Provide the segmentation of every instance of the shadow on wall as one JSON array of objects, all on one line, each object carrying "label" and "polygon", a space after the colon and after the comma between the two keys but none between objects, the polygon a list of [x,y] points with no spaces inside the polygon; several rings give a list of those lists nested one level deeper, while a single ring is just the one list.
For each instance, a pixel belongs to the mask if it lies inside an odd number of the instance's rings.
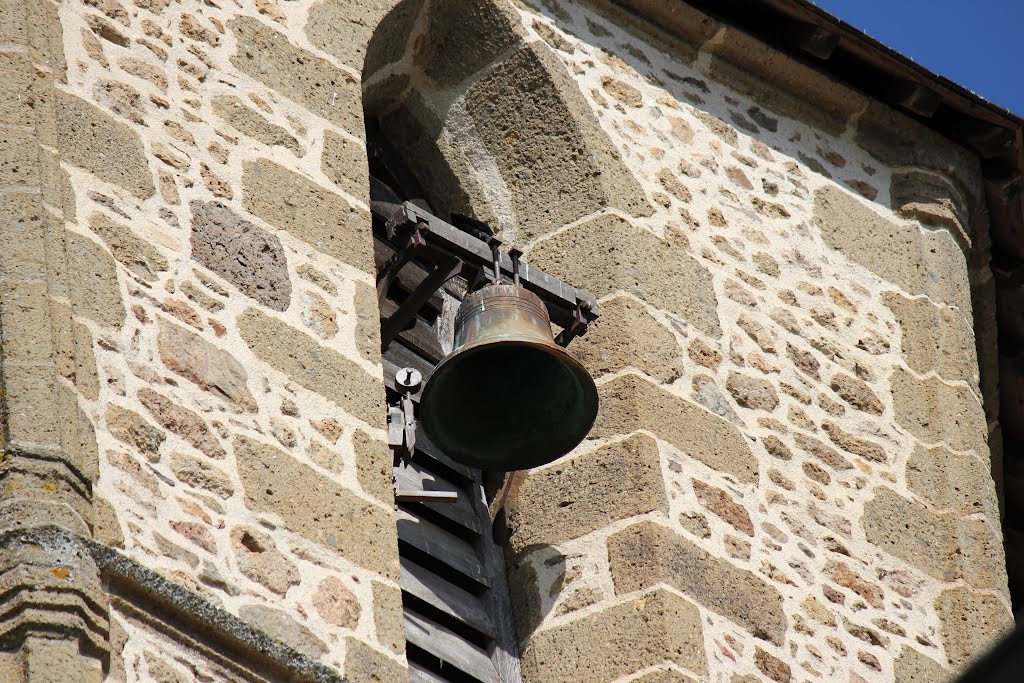
[{"label": "shadow on wall", "polygon": [[367,127],[377,126],[421,182],[436,212],[443,217],[453,212],[471,214],[495,227],[506,244],[522,246],[556,228],[611,206],[634,216],[653,213],[637,180],[627,171],[558,56],[542,42],[525,43],[518,17],[507,3],[473,0],[426,4],[420,0],[404,0],[382,20],[368,46],[363,77]]}]

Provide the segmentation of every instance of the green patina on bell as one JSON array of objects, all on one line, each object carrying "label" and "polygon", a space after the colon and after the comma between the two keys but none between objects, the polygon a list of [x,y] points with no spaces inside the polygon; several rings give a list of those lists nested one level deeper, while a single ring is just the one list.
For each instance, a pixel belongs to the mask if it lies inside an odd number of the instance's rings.
[{"label": "green patina on bell", "polygon": [[469,295],[458,310],[455,323],[454,350],[436,368],[425,386],[420,403],[420,423],[428,436],[446,455],[462,463],[492,471],[513,471],[539,466],[565,455],[586,437],[598,413],[598,393],[593,379],[578,360],[553,341],[547,309],[538,296],[516,285],[489,285]]}]

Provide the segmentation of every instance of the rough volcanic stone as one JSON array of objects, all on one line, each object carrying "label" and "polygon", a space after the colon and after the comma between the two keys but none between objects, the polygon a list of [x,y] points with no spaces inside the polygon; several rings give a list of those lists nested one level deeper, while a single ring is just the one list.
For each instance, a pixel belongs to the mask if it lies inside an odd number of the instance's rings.
[{"label": "rough volcanic stone", "polygon": [[736,529],[749,536],[754,537],[754,528],[749,514],[744,506],[736,502],[730,494],[724,490],[694,479],[693,486],[696,497],[701,504],[710,511],[724,520]]},{"label": "rough volcanic stone", "polygon": [[168,261],[154,246],[137,236],[127,227],[115,222],[98,212],[94,212],[89,217],[89,226],[108,245],[114,257],[137,276],[149,283],[157,279],[157,273],[168,270]]},{"label": "rough volcanic stone", "polygon": [[787,621],[783,608],[781,594],[772,586],[753,573],[736,567],[728,561],[713,556],[668,528],[645,520],[608,537],[608,557],[616,592],[624,594],[663,582],[689,596],[698,603],[738,624],[755,636],[781,646],[787,630]]},{"label": "rough volcanic stone", "polygon": [[[527,474],[508,506],[508,525],[511,532],[510,547],[517,552],[536,544],[554,545],[583,535],[619,520],[653,511],[668,512],[668,500],[662,475],[659,451],[656,442],[648,436],[640,434],[557,462],[553,466]],[[622,495],[622,491],[631,491],[631,495]]]},{"label": "rough volcanic stone", "polygon": [[341,556],[360,566],[397,580],[398,572],[396,530],[393,518],[389,511],[362,499],[311,467],[300,462],[284,451],[243,436],[237,436],[233,443],[238,470],[245,493],[246,505],[253,510],[276,515],[281,518],[288,529],[310,540],[333,549]]},{"label": "rough volcanic stone", "polygon": [[253,528],[239,527],[231,531],[231,544],[239,571],[248,578],[261,584],[278,595],[285,595],[291,587],[299,584],[301,579],[298,569],[286,556],[277,549],[273,540],[269,535]]},{"label": "rough volcanic stone", "polygon": [[287,37],[257,20],[249,17],[237,17],[227,24],[237,40],[237,51],[231,58],[232,64],[242,72],[263,83],[277,93],[296,101],[315,114],[359,137],[363,137],[362,101],[358,76],[340,69],[329,62],[292,44]]},{"label": "rough volcanic stone", "polygon": [[300,296],[300,317],[304,326],[315,334],[321,339],[330,339],[337,335],[339,328],[337,322],[337,317],[334,310],[324,298],[315,292],[307,291]]},{"label": "rough volcanic stone", "polygon": [[687,600],[660,587],[634,599],[538,633],[529,639],[523,647],[522,664],[524,679],[545,683],[563,683],[567,681],[611,681],[656,664],[671,662],[700,674],[706,673],[707,666],[701,621],[698,609]]},{"label": "rough volcanic stone", "polygon": [[68,231],[65,235],[65,242],[72,278],[71,296],[75,312],[99,324],[119,329],[124,320],[125,312],[117,276],[117,270],[114,259],[97,243],[81,235]]},{"label": "rough volcanic stone", "polygon": [[906,646],[902,646],[899,655],[894,662],[894,680],[903,683],[946,683],[953,677],[953,672],[945,669],[937,662],[921,653]]},{"label": "rough volcanic stone", "polygon": [[934,304],[926,297],[909,298],[893,292],[884,292],[883,301],[893,312],[902,332],[901,348],[907,365],[921,375],[933,370],[946,379],[955,380],[965,380],[976,385],[979,379],[974,333],[970,325],[963,320],[964,313],[948,307]]},{"label": "rough volcanic stone", "polygon": [[247,386],[248,376],[241,364],[226,351],[207,342],[200,336],[180,326],[161,320],[159,324],[158,348],[161,359],[167,367],[200,387],[250,412],[257,411],[257,405]]},{"label": "rough volcanic stone", "polygon": [[963,385],[950,385],[935,377],[919,378],[897,366],[890,378],[896,421],[925,443],[944,443],[954,450],[963,451],[974,449],[977,454],[982,455],[988,452],[987,439],[987,427],[980,401],[970,389]]},{"label": "rough volcanic stone", "polygon": [[255,309],[249,309],[237,318],[238,332],[256,356],[281,372],[291,380],[323,396],[354,416],[371,425],[384,427],[384,387],[379,377],[374,377],[352,361],[335,351],[322,346],[313,338],[274,318]]},{"label": "rough volcanic stone", "polygon": [[150,424],[138,413],[114,404],[108,404],[106,416],[106,428],[117,439],[136,448],[151,461],[159,460],[159,449],[161,444],[166,438],[163,432]]},{"label": "rough volcanic stone", "polygon": [[870,209],[863,201],[832,185],[826,185],[815,193],[814,218],[826,244],[888,281],[915,295],[927,295],[932,299],[967,311],[971,310],[968,275],[964,254],[949,232],[923,230],[915,225],[895,222]]},{"label": "rough volcanic stone", "polygon": [[679,234],[673,234],[665,241],[613,214],[591,219],[538,243],[530,249],[528,257],[530,264],[601,297],[619,290],[627,291],[649,304],[668,311],[709,336],[718,337],[721,333],[717,312],[717,300],[709,272],[687,253],[686,238]]},{"label": "rough volcanic stone", "polygon": [[155,185],[146,160],[146,154],[139,135],[125,124],[115,120],[100,109],[77,97],[59,90],[55,90],[56,120],[62,158],[69,163],[89,171],[102,180],[122,187],[140,199],[147,199],[155,193]]},{"label": "rough volcanic stone", "polygon": [[[422,5],[422,0],[411,0],[397,4],[389,0],[320,0],[311,7],[305,27],[305,32],[311,44],[334,57],[342,63],[360,71],[364,69],[367,76],[374,73],[386,61],[400,57],[405,48],[409,31]],[[375,44],[378,59],[372,61],[367,54]],[[433,33],[427,33],[433,39]]]},{"label": "rough volcanic stone", "polygon": [[888,457],[883,447],[876,442],[856,437],[844,431],[838,425],[826,419],[822,424],[822,428],[833,443],[848,452],[872,461],[883,463],[888,462]]},{"label": "rough volcanic stone", "polygon": [[251,108],[245,105],[240,98],[228,95],[212,97],[211,104],[213,112],[240,132],[255,140],[268,146],[281,146],[291,151],[298,157],[304,156],[305,151],[294,136],[282,127],[268,121],[261,115]]},{"label": "rough volcanic stone", "polygon": [[393,454],[384,442],[371,436],[363,430],[356,430],[352,437],[353,446],[356,459],[357,477],[362,490],[388,505],[394,504],[394,491],[392,480]]},{"label": "rough volcanic stone", "polygon": [[778,395],[773,385],[766,380],[752,376],[731,371],[727,380],[726,387],[741,407],[772,412],[779,403]]},{"label": "rough volcanic stone", "polygon": [[321,169],[325,176],[350,195],[360,200],[369,200],[369,178],[366,161],[366,150],[362,145],[328,129],[324,133],[323,153],[321,159]]},{"label": "rough volcanic stone", "polygon": [[790,666],[780,659],[772,655],[760,647],[755,648],[754,662],[758,669],[774,682],[779,683],[790,683],[792,676]]},{"label": "rough volcanic stone", "polygon": [[907,461],[906,478],[909,490],[939,508],[971,513],[986,513],[994,518],[997,514],[996,490],[988,463],[975,455],[955,453],[941,446],[928,448],[918,445]]},{"label": "rough volcanic stone", "polygon": [[914,169],[893,173],[890,188],[890,195],[893,207],[898,215],[930,225],[947,229],[955,236],[966,235],[971,229],[968,208],[959,190],[955,189],[953,181],[937,174]]},{"label": "rough volcanic stone", "polygon": [[975,593],[968,588],[958,587],[943,591],[935,601],[935,610],[941,622],[941,633],[947,657],[954,668],[959,669],[994,645],[1000,637],[1013,627],[1013,619],[1008,607],[994,595]]},{"label": "rough volcanic stone", "polygon": [[308,628],[299,623],[288,613],[283,610],[273,608],[263,605],[242,605],[238,611],[238,616],[263,632],[315,660],[322,658],[328,651],[328,646]]},{"label": "rough volcanic stone", "polygon": [[407,683],[409,679],[409,670],[401,663],[384,655],[362,642],[353,638],[346,638],[345,643],[345,650],[344,673],[347,679],[353,681],[365,681],[369,683]]},{"label": "rough volcanic stone", "polygon": [[374,287],[361,281],[356,281],[353,303],[357,319],[355,334],[355,344],[362,357],[374,363],[380,362],[381,356],[380,320],[381,314],[376,292]]},{"label": "rough volcanic stone", "polygon": [[200,458],[182,452],[172,452],[169,459],[171,469],[175,477],[183,483],[203,489],[225,499],[230,497],[234,491],[234,487],[229,476],[225,472]]},{"label": "rough volcanic stone", "polygon": [[856,409],[873,414],[880,415],[884,412],[884,405],[871,388],[862,380],[844,373],[837,373],[830,379],[830,386],[843,400]]},{"label": "rough volcanic stone", "polygon": [[692,383],[693,391],[691,395],[694,401],[705,407],[710,411],[735,424],[740,424],[741,420],[732,407],[731,403],[722,392],[713,378],[708,375],[701,374],[693,378]]},{"label": "rough volcanic stone", "polygon": [[486,0],[467,0],[458,4],[449,3],[431,6],[426,32],[429,37],[422,49],[416,55],[414,63],[424,69],[427,75],[444,88],[452,87],[491,63],[501,53],[521,43],[522,30],[517,17],[502,6]]},{"label": "rough volcanic stone", "polygon": [[319,583],[312,596],[312,603],[317,612],[324,621],[345,628],[354,629],[358,623],[361,610],[358,599],[345,585],[341,580],[334,576],[328,576]]},{"label": "rough volcanic stone", "polygon": [[488,70],[485,75],[470,86],[464,97],[465,110],[483,145],[496,161],[518,219],[518,228],[524,241],[547,233],[556,228],[607,207],[614,207],[632,215],[650,215],[652,211],[639,184],[622,162],[619,154],[602,129],[560,60],[542,43],[533,43],[514,52]]},{"label": "rough volcanic stone", "polygon": [[672,333],[649,313],[643,304],[628,296],[619,296],[601,304],[601,316],[588,327],[586,335],[574,340],[569,349],[584,365],[591,374],[596,377],[630,367],[634,367],[661,381],[670,381],[683,373],[682,351]]},{"label": "rough volcanic stone", "polygon": [[400,654],[405,652],[406,644],[403,622],[402,594],[400,590],[387,585],[381,582],[373,582],[373,615],[375,629],[378,641],[393,651]]},{"label": "rough volcanic stone", "polygon": [[144,387],[138,390],[138,397],[141,402],[165,429],[179,436],[195,448],[212,458],[224,458],[225,452],[205,422],[197,413],[175,404],[172,400],[150,389]]},{"label": "rough volcanic stone", "polygon": [[900,496],[888,488],[879,487],[874,497],[866,503],[861,521],[867,540],[878,547],[942,581],[965,580],[974,587],[1005,590],[1005,568],[1002,562],[1001,540],[986,520],[962,518],[957,514],[934,513],[923,504]]},{"label": "rough volcanic stone", "polygon": [[697,405],[662,388],[634,374],[628,374],[599,386],[600,410],[591,435],[597,437],[631,433],[639,429],[649,430],[693,458],[712,468],[735,477],[739,482],[754,483],[759,479],[757,462],[740,432],[729,422]]},{"label": "rough volcanic stone", "polygon": [[367,213],[349,205],[340,195],[330,192],[307,179],[266,159],[243,164],[243,184],[246,208],[255,215],[325,254],[370,273],[375,272],[372,249],[371,221]]},{"label": "rough volcanic stone", "polygon": [[291,287],[285,252],[275,235],[243,219],[223,203],[194,201],[190,205],[192,216],[191,245],[193,259],[233,284],[241,291],[269,308],[280,311],[287,309],[290,301]]}]

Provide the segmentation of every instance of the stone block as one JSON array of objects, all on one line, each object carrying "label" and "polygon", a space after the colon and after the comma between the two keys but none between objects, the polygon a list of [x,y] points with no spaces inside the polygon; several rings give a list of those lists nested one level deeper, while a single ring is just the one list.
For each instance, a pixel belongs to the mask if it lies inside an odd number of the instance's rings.
[{"label": "stone block", "polygon": [[404,53],[409,37],[409,33],[422,5],[422,0],[412,0],[396,3],[392,0],[322,0],[311,6],[305,28],[305,32],[311,44],[348,66],[369,76],[382,66],[395,60]]},{"label": "stone block", "polygon": [[906,646],[903,646],[893,665],[894,679],[900,683],[947,683],[954,674],[932,659],[917,651]]},{"label": "stone block", "polygon": [[364,643],[353,638],[346,638],[346,649],[344,671],[347,680],[369,683],[406,683],[409,679],[409,670],[399,662],[380,653]]},{"label": "stone block", "polygon": [[955,510],[962,513],[983,513],[995,520],[998,516],[996,490],[989,465],[983,458],[969,454],[958,454],[940,446],[929,448],[917,445],[907,461],[906,478],[910,491],[940,509]]},{"label": "stone block", "polygon": [[717,314],[717,300],[709,272],[687,253],[688,246],[685,237],[676,233],[663,240],[613,214],[593,218],[534,245],[527,256],[530,264],[601,297],[619,290],[625,290],[651,305],[663,309],[709,336],[720,337],[721,330]]},{"label": "stone block", "polygon": [[267,146],[281,146],[291,151],[298,157],[304,156],[305,151],[296,138],[283,128],[266,120],[263,116],[244,104],[240,98],[228,95],[212,97],[211,106],[214,113],[224,120],[241,133]]},{"label": "stone block", "polygon": [[400,590],[380,582],[373,582],[373,617],[377,640],[383,645],[398,654],[404,654],[406,647],[403,620],[402,594]]},{"label": "stone block", "polygon": [[0,130],[0,181],[4,186],[31,185],[39,185],[41,176],[40,161],[41,150],[33,130],[19,128],[5,127]]},{"label": "stone block", "polygon": [[203,389],[249,412],[256,412],[257,405],[247,385],[248,376],[242,365],[228,352],[206,341],[201,336],[179,326],[160,319],[157,341],[160,358],[167,367]]},{"label": "stone block", "polygon": [[694,679],[690,678],[675,670],[664,670],[649,673],[636,679],[632,679],[634,683],[695,683]]},{"label": "stone block", "polygon": [[1005,591],[1006,585],[1001,539],[987,520],[962,518],[957,514],[934,513],[923,504],[902,497],[886,487],[879,487],[875,495],[865,506],[861,522],[869,542],[938,579],[946,582],[962,579],[974,587]]},{"label": "stone block", "polygon": [[452,88],[493,62],[496,57],[522,43],[523,32],[519,18],[511,10],[510,6],[490,0],[467,0],[460,2],[431,5],[425,33],[426,39],[423,48],[416,53],[414,63],[443,89]]},{"label": "stone block", "polygon": [[350,195],[358,199],[368,201],[370,193],[366,150],[362,145],[330,130],[325,130],[321,167],[322,172],[333,182]]},{"label": "stone block", "polygon": [[[638,182],[624,165],[617,151],[599,125],[560,61],[544,44],[535,43],[521,48],[494,66],[468,89],[463,100],[468,115],[486,150],[496,162],[517,217],[518,241],[522,243],[607,207],[613,207],[634,215],[650,215],[652,211]],[[448,128],[462,127],[466,122],[453,121],[446,123]]]},{"label": "stone block", "polygon": [[107,245],[116,259],[143,281],[152,282],[157,279],[157,273],[168,270],[168,261],[153,245],[138,236],[129,228],[108,218],[103,213],[95,212],[89,216],[89,226]]},{"label": "stone block", "polygon": [[766,380],[754,376],[733,371],[729,373],[726,386],[730,393],[741,407],[769,412],[773,411],[779,402],[778,395],[773,385]]},{"label": "stone block", "polygon": [[274,541],[269,535],[253,528],[237,527],[231,532],[231,546],[240,572],[248,578],[261,584],[271,591],[279,595],[285,595],[290,587],[300,584],[301,577],[294,563],[276,548]]},{"label": "stone block", "polygon": [[191,247],[193,259],[231,283],[244,293],[271,309],[282,311],[287,309],[290,301],[291,286],[284,249],[275,235],[242,218],[223,203],[192,201],[190,205],[192,216]]},{"label": "stone block", "polygon": [[169,462],[172,473],[181,482],[187,485],[202,489],[224,499],[229,498],[234,492],[234,486],[229,476],[224,471],[200,458],[184,453],[174,452],[170,455]]},{"label": "stone block", "polygon": [[914,166],[926,168],[945,174],[963,194],[975,201],[983,199],[979,158],[976,154],[910,117],[877,100],[868,100],[867,105],[858,117],[854,142],[884,163],[893,166]]},{"label": "stone block", "polygon": [[140,401],[165,429],[179,436],[195,448],[212,458],[218,459],[225,457],[225,452],[217,439],[201,417],[192,411],[175,404],[171,399],[148,388],[141,388],[137,394]]},{"label": "stone block", "polygon": [[386,509],[368,502],[311,467],[300,462],[284,451],[243,436],[237,436],[233,445],[247,506],[254,511],[272,514],[281,518],[288,529],[312,541],[333,549],[340,555],[355,564],[396,580],[398,576],[397,547],[397,532],[392,516]]},{"label": "stone block", "polygon": [[245,163],[242,180],[245,206],[251,213],[329,256],[370,273],[375,272],[372,247],[371,220],[367,213],[350,205],[339,195],[328,191],[309,180],[266,159]]},{"label": "stone block", "polygon": [[934,304],[926,297],[909,298],[894,292],[884,292],[882,301],[893,311],[902,333],[901,349],[907,365],[918,374],[925,374],[933,370],[948,380],[964,380],[976,387],[979,381],[978,363],[973,330],[963,316],[969,313]]},{"label": "stone block", "polygon": [[0,195],[0,211],[5,218],[4,229],[0,231],[0,273],[4,278],[27,280],[38,278],[39,273],[45,271],[46,257],[46,240],[47,224],[50,219],[38,194],[11,192]]},{"label": "stone block", "polygon": [[949,385],[934,377],[921,379],[897,366],[890,378],[896,419],[899,423],[926,444],[944,443],[954,450],[965,451],[972,449],[980,456],[987,456],[987,427],[979,398],[964,385]]},{"label": "stone block", "polygon": [[146,199],[155,194],[155,186],[141,139],[137,133],[126,124],[116,121],[100,109],[73,95],[55,90],[57,127],[62,158],[69,163],[89,171],[103,181],[118,185],[140,199]]},{"label": "stone block", "polygon": [[334,350],[322,346],[313,338],[268,315],[254,309],[247,309],[237,320],[239,333],[256,356],[302,386],[325,397],[353,416],[375,427],[384,427],[385,416],[384,399],[384,385],[379,376],[374,377],[352,361]]},{"label": "stone block", "polygon": [[111,255],[98,244],[90,239],[68,230],[65,237],[65,243],[73,285],[71,289],[72,302],[75,313],[102,325],[118,328],[123,324],[125,314],[115,262]]},{"label": "stone block", "polygon": [[845,373],[837,373],[830,379],[830,386],[843,400],[856,409],[877,415],[881,415],[884,411],[884,405],[868,384],[861,380]]},{"label": "stone block", "polygon": [[994,595],[976,593],[967,588],[959,587],[942,591],[936,600],[934,607],[940,620],[942,640],[949,663],[956,669],[961,669],[972,660],[990,649],[1013,625],[1012,615],[1007,605]]},{"label": "stone block", "polygon": [[392,470],[394,457],[390,449],[383,441],[374,438],[362,430],[356,430],[352,437],[353,446],[356,459],[357,477],[361,488],[366,493],[389,505],[394,504],[394,489],[392,479]]},{"label": "stone block", "polygon": [[144,417],[133,411],[114,404],[108,404],[106,415],[106,427],[108,432],[120,441],[135,448],[152,462],[159,460],[159,447],[166,438],[164,433],[149,423]]},{"label": "stone block", "polygon": [[701,505],[717,516],[721,518],[739,531],[750,537],[754,537],[754,527],[748,512],[743,505],[735,501],[731,495],[726,491],[695,479],[693,483],[694,492]]},{"label": "stone block", "polygon": [[33,90],[34,81],[32,64],[28,54],[20,52],[2,52],[0,56],[0,119],[8,125],[30,127],[36,123],[36,114],[30,99],[25,96]]},{"label": "stone block", "polygon": [[660,588],[623,603],[617,604],[560,626],[535,633],[523,647],[521,660],[524,679],[541,683],[563,683],[567,681],[608,682],[655,665],[671,662],[697,674],[704,674],[707,670],[702,627],[699,611],[691,602],[667,590]]},{"label": "stone block", "polygon": [[749,97],[765,108],[837,136],[843,132],[847,120],[866,106],[867,98],[828,75],[768,45],[746,32],[735,27],[727,27],[723,36],[707,49],[712,55],[707,74],[720,83],[728,83],[730,88]]},{"label": "stone block", "polygon": [[600,410],[591,435],[597,437],[625,434],[641,429],[648,430],[707,466],[729,475],[742,483],[755,483],[758,479],[758,465],[744,438],[732,424],[700,406],[657,386],[637,375],[628,374],[599,386]]},{"label": "stone block", "polygon": [[966,313],[971,310],[969,284],[965,256],[951,234],[945,231],[925,230],[914,224],[890,219],[873,210],[863,201],[832,185],[818,189],[814,197],[814,219],[826,244],[877,275],[913,295],[928,295],[931,299],[959,308]]},{"label": "stone block", "polygon": [[286,36],[250,17],[237,17],[227,24],[237,40],[237,51],[231,58],[232,64],[242,72],[263,83],[277,93],[296,101],[315,114],[359,137],[364,135],[359,77],[355,73],[340,69],[329,62],[291,43]]},{"label": "stone block", "polygon": [[586,335],[573,341],[569,349],[584,365],[592,376],[599,377],[631,366],[660,381],[670,381],[683,373],[682,350],[671,332],[647,311],[644,305],[628,296],[619,296],[601,304],[601,316],[588,327]]},{"label": "stone block", "polygon": [[314,660],[320,660],[328,651],[328,646],[308,628],[300,623],[288,612],[263,605],[254,604],[241,606],[238,611],[238,616],[269,636],[293,648],[304,655]]},{"label": "stone block", "polygon": [[753,573],[736,567],[726,560],[714,556],[667,527],[644,521],[631,526],[608,538],[608,558],[616,593],[625,594],[663,582],[687,595],[698,603],[732,621],[755,636],[781,646],[784,642],[787,626],[782,596],[775,588]]},{"label": "stone block", "polygon": [[6,423],[5,446],[27,444],[56,448],[60,446],[59,418],[56,403],[55,373],[51,367],[35,365],[25,365],[17,368],[5,368],[3,394]]},{"label": "stone block", "polygon": [[[32,282],[6,280],[0,283],[0,312],[3,316],[2,325],[3,356],[6,363],[17,362],[47,362],[54,359],[55,353],[60,356],[64,342],[74,343],[72,339],[60,339],[56,334],[65,331],[59,328],[69,319],[52,315],[48,288],[45,280]],[[73,355],[73,347],[67,350]]]},{"label": "stone block", "polygon": [[510,547],[514,552],[527,551],[534,545],[553,545],[576,538],[620,520],[653,511],[668,512],[668,500],[662,475],[660,454],[655,440],[642,434],[558,461],[545,469],[528,473],[507,507]]},{"label": "stone block", "polygon": [[970,222],[970,211],[963,196],[953,186],[951,181],[934,173],[923,172],[918,170],[899,171],[893,174],[890,187],[890,196],[893,207],[898,215],[935,227],[947,229],[955,238],[963,239],[973,231]]}]

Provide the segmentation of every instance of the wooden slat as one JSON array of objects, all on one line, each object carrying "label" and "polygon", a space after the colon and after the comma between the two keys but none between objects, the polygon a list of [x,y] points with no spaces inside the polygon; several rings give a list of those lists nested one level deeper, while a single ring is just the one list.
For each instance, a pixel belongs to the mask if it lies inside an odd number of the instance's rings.
[{"label": "wooden slat", "polygon": [[394,468],[394,473],[401,492],[434,491],[453,491],[459,494],[457,501],[453,503],[424,504],[431,510],[477,534],[481,533],[481,527],[476,510],[466,492],[451,482],[421,466],[414,457],[412,463]]},{"label": "wooden slat", "polygon": [[400,558],[401,568],[401,576],[400,585],[402,590],[488,636],[494,637],[495,631],[493,622],[481,598],[474,595],[451,583],[429,570],[418,565],[407,558]]},{"label": "wooden slat", "polygon": [[486,653],[449,630],[422,616],[406,610],[405,617],[405,635],[408,642],[436,656],[466,673],[485,683],[499,683],[497,673]]},{"label": "wooden slat", "polygon": [[417,429],[417,451],[422,453],[432,458],[452,470],[463,476],[469,481],[480,482],[480,471],[458,462],[450,458],[441,451],[430,439],[423,429]]},{"label": "wooden slat", "polygon": [[[415,325],[410,329],[400,332],[395,339],[403,342],[414,351],[422,356],[432,363],[438,363],[445,356],[438,339],[435,330],[426,323],[421,317],[417,316],[414,320]],[[390,317],[398,310],[399,304],[387,298],[381,305],[381,312],[382,318]],[[392,344],[397,342],[392,340]]]},{"label": "wooden slat", "polygon": [[[405,292],[412,292],[420,282],[428,276],[428,270],[415,263],[408,263],[399,271],[391,286],[397,286]],[[375,262],[378,269],[388,260],[395,251],[394,247],[375,235],[374,244],[374,250]],[[435,313],[441,312],[443,299],[440,293],[435,293],[424,306]]]},{"label": "wooden slat", "polygon": [[428,521],[417,518],[402,510],[396,510],[397,526],[399,539],[445,563],[453,569],[484,586],[490,586],[491,582],[490,578],[484,571],[475,548],[465,540]]},{"label": "wooden slat", "polygon": [[449,681],[420,666],[413,661],[409,661],[410,683],[450,683]]}]

